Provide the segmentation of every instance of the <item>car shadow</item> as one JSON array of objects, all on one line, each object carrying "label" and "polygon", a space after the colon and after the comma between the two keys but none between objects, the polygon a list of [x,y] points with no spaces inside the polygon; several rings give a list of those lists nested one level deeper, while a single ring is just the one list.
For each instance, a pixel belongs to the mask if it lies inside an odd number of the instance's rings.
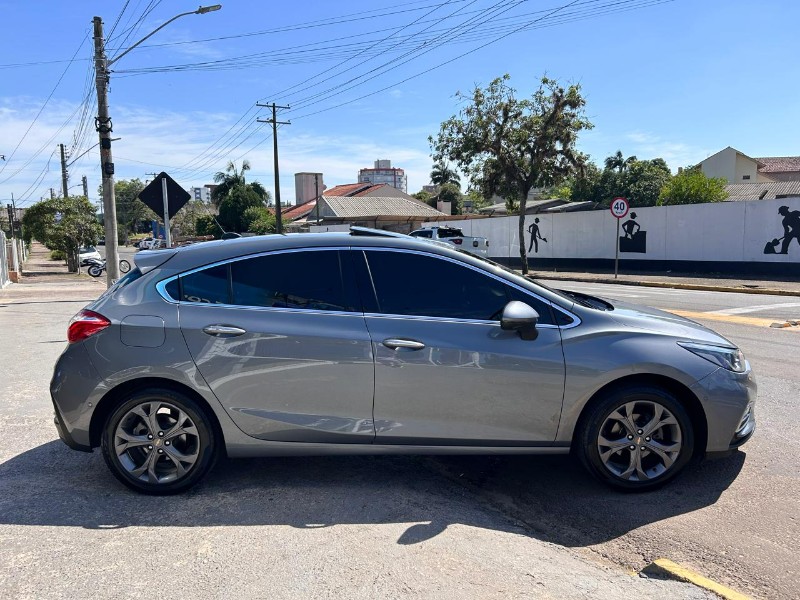
[{"label": "car shadow", "polygon": [[[744,459],[743,453],[694,468],[660,492],[644,494],[619,494],[595,482],[567,457],[427,457],[395,456],[307,457],[222,460],[206,480],[182,495],[167,497],[144,496],[127,490],[112,477],[99,453],[88,454],[73,452],[56,440],[31,449],[0,464],[0,524],[115,529],[127,527],[168,527],[279,525],[308,529],[345,524],[409,523],[397,544],[414,544],[430,539],[456,523],[521,533],[519,520],[526,525],[524,533],[540,539],[568,546],[590,545],[615,538],[637,527],[713,504],[738,474]],[[573,527],[569,518],[582,525]],[[606,518],[613,508],[614,519]]]}]

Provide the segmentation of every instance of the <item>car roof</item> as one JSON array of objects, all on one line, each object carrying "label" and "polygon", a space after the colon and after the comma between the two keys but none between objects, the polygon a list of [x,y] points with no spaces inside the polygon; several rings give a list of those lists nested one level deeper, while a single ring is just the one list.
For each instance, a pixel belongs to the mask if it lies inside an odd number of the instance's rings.
[{"label": "car roof", "polygon": [[264,235],[224,240],[207,241],[177,248],[138,252],[134,257],[134,262],[144,272],[160,267],[170,270],[182,271],[221,261],[248,255],[279,250],[330,247],[336,248],[359,247],[383,247],[411,249],[462,257],[448,245],[441,246],[428,241],[402,234],[378,231],[371,235],[363,228],[356,232],[297,233]]}]

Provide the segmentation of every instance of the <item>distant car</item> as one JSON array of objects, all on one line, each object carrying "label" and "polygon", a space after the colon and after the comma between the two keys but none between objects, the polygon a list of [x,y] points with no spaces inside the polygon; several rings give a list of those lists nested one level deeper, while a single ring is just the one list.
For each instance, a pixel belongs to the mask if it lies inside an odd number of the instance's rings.
[{"label": "distant car", "polygon": [[100,238],[97,245],[100,246],[105,246],[105,238]]},{"label": "distant car", "polygon": [[87,246],[79,249],[79,264],[82,266],[86,266],[90,260],[96,259],[97,260],[103,260],[100,254],[94,246]]},{"label": "distant car", "polygon": [[[399,234],[354,228],[352,232],[276,235],[216,241],[135,255],[135,268],[74,317],[68,328],[68,345],[56,364],[50,388],[59,435],[72,449],[88,451],[98,446],[114,476],[133,489],[150,494],[180,493],[202,479],[218,456],[241,457],[330,454],[575,454],[597,478],[623,490],[650,490],[673,478],[696,456],[734,451],[752,436],[755,426],[756,384],[749,364],[737,346],[710,329],[674,314],[545,287],[480,257]],[[673,501],[669,495],[644,498],[649,503]],[[53,478],[69,477],[68,468],[53,469]]]},{"label": "distant car", "polygon": [[141,240],[134,245],[139,249],[145,249],[153,239],[152,237],[148,237]]},{"label": "distant car", "polygon": [[460,228],[450,227],[430,227],[412,231],[409,235],[418,238],[449,243],[464,251],[484,257],[488,257],[488,247],[489,243],[487,238],[466,236]]}]

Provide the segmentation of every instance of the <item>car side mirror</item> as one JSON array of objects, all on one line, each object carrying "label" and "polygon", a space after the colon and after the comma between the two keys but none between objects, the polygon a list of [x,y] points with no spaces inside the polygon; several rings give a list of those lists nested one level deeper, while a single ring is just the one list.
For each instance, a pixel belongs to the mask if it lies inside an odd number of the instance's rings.
[{"label": "car side mirror", "polygon": [[503,309],[501,317],[501,329],[509,331],[517,331],[523,340],[533,340],[537,338],[536,326],[538,322],[539,316],[538,312],[529,305],[519,301],[510,301]]}]

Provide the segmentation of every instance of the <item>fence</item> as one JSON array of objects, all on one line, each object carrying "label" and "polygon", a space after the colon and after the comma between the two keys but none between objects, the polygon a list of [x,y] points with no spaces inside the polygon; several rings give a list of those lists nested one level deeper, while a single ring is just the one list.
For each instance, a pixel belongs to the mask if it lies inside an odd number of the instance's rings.
[{"label": "fence", "polygon": [[[635,270],[677,270],[703,272],[709,271],[800,275],[800,197],[693,205],[635,208],[621,220],[620,232],[620,268]],[[613,268],[617,237],[617,222],[608,210],[565,213],[544,213],[526,216],[523,236],[528,259],[532,269],[574,268]],[[520,263],[519,248],[518,216],[509,217],[428,223],[424,226],[450,225],[460,227],[466,235],[488,237],[490,258],[515,266]]]},{"label": "fence", "polygon": [[10,245],[7,241],[5,234],[0,230],[0,288],[5,287],[10,282],[9,277],[9,258],[10,260],[12,250]]}]

